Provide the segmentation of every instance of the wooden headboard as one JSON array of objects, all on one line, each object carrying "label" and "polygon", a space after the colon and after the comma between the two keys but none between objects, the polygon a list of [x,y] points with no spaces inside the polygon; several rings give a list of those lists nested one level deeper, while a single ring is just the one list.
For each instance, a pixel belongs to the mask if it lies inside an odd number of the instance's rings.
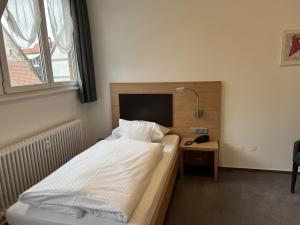
[{"label": "wooden headboard", "polygon": [[[111,97],[112,117],[112,124],[113,128],[118,127],[119,113],[119,94],[139,94],[152,93],[162,94],[164,93],[173,94],[173,127],[170,128],[172,132],[178,134],[182,137],[195,137],[199,135],[195,134],[191,134],[191,127],[207,127],[211,140],[219,139],[220,135],[221,104],[221,81],[214,81],[212,82],[173,82],[151,83],[111,83],[110,86]],[[178,93],[175,92],[176,87],[184,87],[193,89],[200,95],[200,108],[203,109],[203,117],[197,119],[194,115],[196,105],[196,98],[194,94],[190,92]]]}]

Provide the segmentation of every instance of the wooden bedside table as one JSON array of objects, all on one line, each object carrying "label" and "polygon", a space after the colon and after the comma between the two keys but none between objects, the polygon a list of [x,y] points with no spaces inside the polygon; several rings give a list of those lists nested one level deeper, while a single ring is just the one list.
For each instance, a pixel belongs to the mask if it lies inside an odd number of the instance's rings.
[{"label": "wooden bedside table", "polygon": [[192,145],[185,145],[186,142],[189,141],[193,140],[195,138],[184,138],[181,140],[180,147],[180,177],[183,177],[184,173],[184,166],[183,157],[184,151],[197,151],[210,152],[214,152],[214,181],[217,182],[218,180],[218,176],[219,158],[219,145],[218,141],[211,141],[203,143],[199,143],[199,144],[194,142]]}]

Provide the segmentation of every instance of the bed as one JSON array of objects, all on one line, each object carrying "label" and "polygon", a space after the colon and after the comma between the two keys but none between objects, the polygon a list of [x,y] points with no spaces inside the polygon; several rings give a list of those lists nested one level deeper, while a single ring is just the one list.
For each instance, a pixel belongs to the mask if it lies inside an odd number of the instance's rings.
[{"label": "bed", "polygon": [[[151,180],[142,197],[137,207],[134,211],[128,223],[117,222],[112,220],[94,216],[87,214],[80,218],[76,218],[72,216],[55,213],[48,210],[35,207],[18,202],[8,209],[6,216],[10,225],[74,225],[82,224],[87,225],[119,225],[124,224],[137,225],[162,224],[166,205],[169,200],[172,189],[174,184],[178,169],[178,152],[179,136],[175,135],[166,135],[161,142],[164,144],[163,154],[161,159],[154,170]],[[112,140],[116,137],[111,136],[106,139],[108,140]]]},{"label": "bed", "polygon": [[[91,211],[87,211],[82,215],[78,216],[62,214],[61,209],[65,212],[65,208],[56,209],[58,212],[53,211],[53,208],[41,209],[41,205],[37,205],[22,201],[22,194],[19,201],[8,209],[6,216],[10,225],[76,225],[80,224],[85,225],[119,225],[123,224],[138,225],[159,225],[163,224],[164,219],[167,208],[175,183],[179,168],[179,154],[178,146],[181,138],[175,134],[170,134],[164,135],[170,130],[160,125],[171,127],[173,122],[172,115],[173,100],[171,94],[144,94],[138,95],[120,95],[120,117],[128,119],[138,119],[134,121],[119,119],[120,133],[113,131],[112,135],[99,143],[107,143],[116,141],[122,137],[129,140],[136,140],[137,142],[132,144],[140,144],[140,135],[147,139],[148,135],[151,140],[142,140],[143,143],[148,143],[161,146],[161,156],[153,168],[147,184],[142,192],[141,197],[131,196],[139,199],[131,215],[126,220],[122,222],[123,216],[119,221],[114,218],[107,217],[105,213],[97,216]],[[129,152],[128,156],[131,156],[134,146],[125,150]],[[57,190],[57,179],[55,179],[53,190]],[[122,127],[128,128],[123,133],[123,137],[120,132]],[[137,125],[138,129],[142,127],[141,133],[137,130],[133,132]],[[135,133],[135,137],[128,136],[131,132]],[[155,122],[137,121],[137,120],[150,120]],[[59,175],[64,178],[64,173],[60,171]],[[91,147],[88,151],[98,145],[98,143]],[[117,206],[111,202],[110,201],[108,205]],[[49,182],[45,184],[51,185],[53,183]],[[66,164],[72,164],[72,160]],[[74,208],[76,208],[77,204],[73,204]],[[24,193],[30,192],[31,188]],[[159,133],[159,137],[154,135]],[[65,195],[61,195],[63,200]],[[134,124],[134,127],[128,126]],[[105,159],[102,163],[106,163]],[[45,180],[49,180],[48,176]],[[62,167],[69,167],[65,165]]]},{"label": "bed", "polygon": [[[64,225],[83,224],[90,225],[94,224],[105,225],[119,225],[123,224],[140,225],[162,225],[164,221],[165,216],[175,183],[179,168],[179,156],[178,147],[180,136],[191,136],[189,127],[194,126],[202,127],[202,124],[209,128],[210,136],[214,139],[219,137],[220,107],[220,82],[185,82],[183,83],[147,83],[111,84],[112,127],[115,128],[119,126],[119,119],[122,118],[130,120],[146,120],[155,122],[170,128],[172,135],[166,135],[161,142],[165,144],[163,150],[163,154],[161,159],[154,170],[149,183],[129,220],[125,223],[115,221],[91,215],[87,213],[82,217],[78,218],[53,212],[18,202],[11,207],[7,212],[8,222],[12,225]],[[174,90],[179,86],[183,86],[195,88],[201,97],[206,115],[213,115],[204,117],[200,120],[193,117],[194,104],[186,104],[186,102],[194,102],[190,95],[174,95]],[[115,135],[108,137],[107,140],[115,140]]]}]

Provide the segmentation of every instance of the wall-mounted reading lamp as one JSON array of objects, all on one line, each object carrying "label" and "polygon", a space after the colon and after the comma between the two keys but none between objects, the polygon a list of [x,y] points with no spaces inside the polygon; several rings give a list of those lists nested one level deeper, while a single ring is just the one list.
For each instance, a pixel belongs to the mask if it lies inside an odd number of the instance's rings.
[{"label": "wall-mounted reading lamp", "polygon": [[195,117],[199,118],[203,116],[203,110],[200,110],[199,107],[199,96],[198,94],[194,89],[182,87],[177,87],[176,90],[177,93],[182,93],[186,91],[190,91],[194,93],[196,96],[196,104]]}]

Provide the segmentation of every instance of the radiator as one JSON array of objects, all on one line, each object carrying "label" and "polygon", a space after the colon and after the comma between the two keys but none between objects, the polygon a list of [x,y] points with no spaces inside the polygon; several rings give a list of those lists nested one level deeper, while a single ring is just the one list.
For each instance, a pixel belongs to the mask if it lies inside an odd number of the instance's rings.
[{"label": "radiator", "polygon": [[82,132],[80,120],[75,120],[32,137],[13,145],[0,150],[0,224],[4,221],[6,209],[18,200],[18,195],[35,184],[62,165],[67,161],[82,151]]}]

